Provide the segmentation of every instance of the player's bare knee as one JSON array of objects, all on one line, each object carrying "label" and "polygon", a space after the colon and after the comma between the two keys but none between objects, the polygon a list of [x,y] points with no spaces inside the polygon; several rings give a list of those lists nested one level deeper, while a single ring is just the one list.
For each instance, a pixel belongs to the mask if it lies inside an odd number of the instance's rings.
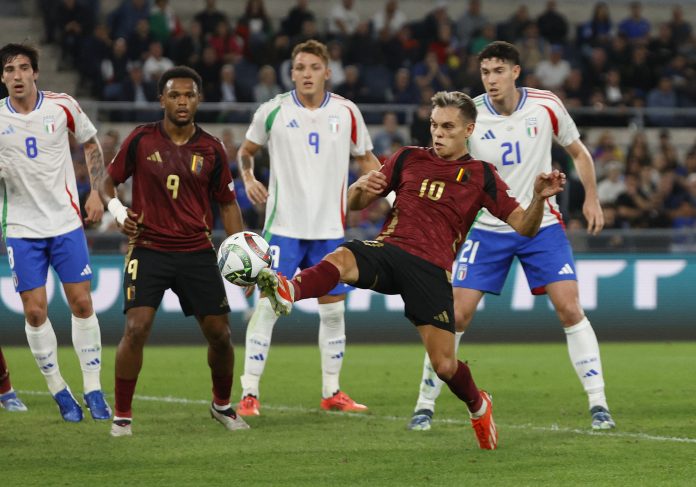
[{"label": "player's bare knee", "polygon": [[342,282],[354,282],[357,278],[357,270],[355,257],[351,251],[344,247],[338,247],[336,250],[327,255],[324,259],[336,266],[340,274],[340,278]]},{"label": "player's bare knee", "polygon": [[454,311],[455,317],[455,328],[457,332],[462,332],[466,331],[470,324],[474,313],[471,311],[460,308],[455,307]]},{"label": "player's bare knee", "polygon": [[563,326],[566,327],[574,325],[580,322],[584,318],[584,313],[582,309],[574,303],[564,303],[556,307],[556,311],[559,319]]},{"label": "player's bare knee", "polygon": [[76,297],[71,300],[70,305],[71,310],[73,315],[79,318],[87,318],[93,314],[93,308],[92,301],[89,294],[85,294]]},{"label": "player's bare knee", "polygon": [[225,351],[232,348],[231,335],[228,325],[215,330],[207,334],[208,343],[214,350],[219,351]]},{"label": "player's bare knee", "polygon": [[446,381],[450,379],[455,374],[456,370],[456,361],[450,358],[439,357],[431,358],[431,363],[433,370],[436,374],[441,380]]},{"label": "player's bare knee", "polygon": [[25,306],[25,318],[28,323],[32,326],[39,326],[46,322],[47,318],[47,310],[40,306],[35,306],[31,305],[29,306]]},{"label": "player's bare knee", "polygon": [[123,342],[130,348],[143,348],[149,334],[149,327],[147,323],[134,320],[127,320],[126,326],[123,337]]}]

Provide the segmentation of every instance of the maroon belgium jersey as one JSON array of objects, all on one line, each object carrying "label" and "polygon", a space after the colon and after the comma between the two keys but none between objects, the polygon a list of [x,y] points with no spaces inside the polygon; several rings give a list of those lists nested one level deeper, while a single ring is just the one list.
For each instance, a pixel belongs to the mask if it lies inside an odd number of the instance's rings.
[{"label": "maroon belgium jersey", "polygon": [[386,161],[381,170],[387,177],[388,185],[383,195],[395,190],[396,196],[393,208],[387,218],[377,239],[392,244],[437,266],[449,271],[459,248],[481,208],[485,207],[494,215],[504,221],[519,204],[515,198],[509,195],[509,187],[499,176],[494,166],[486,162],[474,159],[467,155],[458,160],[449,161],[439,158],[432,148],[403,147]]},{"label": "maroon belgium jersey", "polygon": [[210,237],[212,223],[211,198],[221,204],[236,201],[225,149],[219,140],[197,126],[194,134],[185,145],[176,145],[164,131],[160,122],[139,126],[128,136],[107,169],[114,182],[119,185],[133,176],[132,201],[131,209],[138,214],[142,230],[132,243],[136,246],[171,252],[204,250],[212,248]]}]

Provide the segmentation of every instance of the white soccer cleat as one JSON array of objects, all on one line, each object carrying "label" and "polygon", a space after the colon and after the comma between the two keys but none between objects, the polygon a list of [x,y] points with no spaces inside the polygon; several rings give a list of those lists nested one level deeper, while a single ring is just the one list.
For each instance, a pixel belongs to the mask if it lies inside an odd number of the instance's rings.
[{"label": "white soccer cleat", "polygon": [[609,411],[601,406],[594,406],[590,411],[592,419],[591,425],[593,430],[605,430],[612,429],[616,427],[616,425]]},{"label": "white soccer cleat", "polygon": [[231,406],[222,411],[216,409],[212,403],[210,409],[211,417],[221,423],[227,430],[231,431],[249,429],[250,427],[241,417],[236,414],[234,409]]},{"label": "white soccer cleat", "polygon": [[131,427],[132,419],[130,418],[126,418],[114,417],[112,422],[110,434],[113,437],[132,436],[132,431]]},{"label": "white soccer cleat", "polygon": [[407,429],[413,431],[427,431],[431,429],[433,413],[433,411],[426,409],[420,409],[414,413],[408,425],[407,424]]}]

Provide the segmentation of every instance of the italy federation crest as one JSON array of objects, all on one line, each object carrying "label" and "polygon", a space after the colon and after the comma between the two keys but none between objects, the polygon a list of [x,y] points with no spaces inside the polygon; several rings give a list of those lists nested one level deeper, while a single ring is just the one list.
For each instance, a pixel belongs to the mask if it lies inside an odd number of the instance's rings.
[{"label": "italy federation crest", "polygon": [[537,120],[536,117],[532,117],[525,119],[526,130],[528,135],[530,138],[534,138],[537,136],[538,132]]},{"label": "italy federation crest", "polygon": [[339,129],[339,117],[335,115],[330,115],[328,118],[330,132],[334,134],[338,133]]},{"label": "italy federation crest", "polygon": [[56,129],[55,124],[55,120],[54,116],[46,116],[44,117],[43,118],[43,125],[45,130],[47,134],[52,134],[54,133]]}]

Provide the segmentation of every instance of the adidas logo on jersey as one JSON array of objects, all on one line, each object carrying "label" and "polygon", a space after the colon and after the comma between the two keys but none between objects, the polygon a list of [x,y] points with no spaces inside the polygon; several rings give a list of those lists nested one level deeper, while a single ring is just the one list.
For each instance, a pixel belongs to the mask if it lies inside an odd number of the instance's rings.
[{"label": "adidas logo on jersey", "polygon": [[299,128],[299,125],[296,119],[292,119],[286,126],[288,128]]},{"label": "adidas logo on jersey", "polygon": [[1,133],[0,131],[0,135],[9,135],[15,133],[15,129],[13,125],[9,124]]},{"label": "adidas logo on jersey", "polygon": [[89,265],[86,265],[85,267],[80,274],[81,276],[85,276],[92,275],[92,271]]},{"label": "adidas logo on jersey", "polygon": [[481,138],[481,140],[488,139],[494,139],[496,138],[493,132],[489,129]]},{"label": "adidas logo on jersey", "polygon": [[145,158],[149,161],[162,163],[163,161],[160,155],[159,151],[155,151],[155,152],[151,154]]},{"label": "adidas logo on jersey", "polygon": [[558,273],[559,275],[563,275],[574,274],[574,272],[571,266],[567,263],[561,268],[561,269]]}]

